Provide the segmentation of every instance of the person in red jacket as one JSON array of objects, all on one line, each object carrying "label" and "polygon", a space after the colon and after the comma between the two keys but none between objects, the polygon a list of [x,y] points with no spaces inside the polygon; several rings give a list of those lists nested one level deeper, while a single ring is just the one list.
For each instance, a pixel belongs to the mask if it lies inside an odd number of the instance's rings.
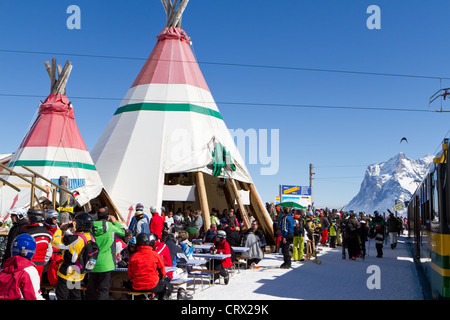
[{"label": "person in red jacket", "polygon": [[30,224],[24,227],[26,233],[32,236],[36,242],[36,251],[31,261],[35,264],[41,278],[44,269],[45,264],[49,261],[52,256],[53,252],[53,248],[50,243],[52,238],[51,234],[44,225],[44,213],[42,210],[32,209],[28,209],[28,216]]},{"label": "person in red jacket", "polygon": [[[231,248],[226,238],[227,236],[225,230],[218,230],[213,245],[210,249],[210,252],[220,254],[231,254]],[[214,270],[219,271],[219,275],[223,276],[225,284],[229,284],[229,275],[226,269],[232,267],[233,264],[230,256],[222,260],[214,259],[209,261],[209,269],[213,266]],[[218,276],[217,274],[214,274],[214,281],[217,280]]]},{"label": "person in red jacket", "polygon": [[40,287],[40,278],[37,269],[31,260],[35,253],[36,249],[36,243],[32,236],[27,234],[22,234],[14,238],[11,249],[11,257],[6,260],[0,273],[0,300],[44,300],[41,294]]},{"label": "person in red jacket", "polygon": [[163,230],[164,222],[163,218],[158,213],[156,208],[152,206],[150,209],[152,216],[151,220],[150,221],[150,232],[158,237],[158,239],[161,239]]},{"label": "person in red jacket", "polygon": [[[163,260],[165,267],[173,267],[173,264],[168,246],[164,243],[158,240],[156,240],[153,246],[153,250],[161,256]],[[173,271],[170,271],[165,273],[171,279],[173,279]]]},{"label": "person in red jacket", "polygon": [[149,235],[145,233],[142,233],[137,236],[136,241],[137,251],[131,257],[128,266],[128,275],[132,283],[133,289],[137,291],[149,291],[155,294],[158,298],[158,300],[169,300],[174,287],[170,283],[170,279],[166,276],[165,267],[163,260],[152,248],[157,238],[153,235]]}]

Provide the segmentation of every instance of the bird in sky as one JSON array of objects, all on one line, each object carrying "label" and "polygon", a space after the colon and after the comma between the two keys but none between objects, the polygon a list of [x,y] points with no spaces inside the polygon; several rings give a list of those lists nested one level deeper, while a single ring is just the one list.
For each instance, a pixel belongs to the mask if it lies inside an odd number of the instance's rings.
[{"label": "bird in sky", "polygon": [[400,142],[401,144],[403,141],[407,141],[405,142],[408,143],[408,141],[406,137],[403,137]]}]

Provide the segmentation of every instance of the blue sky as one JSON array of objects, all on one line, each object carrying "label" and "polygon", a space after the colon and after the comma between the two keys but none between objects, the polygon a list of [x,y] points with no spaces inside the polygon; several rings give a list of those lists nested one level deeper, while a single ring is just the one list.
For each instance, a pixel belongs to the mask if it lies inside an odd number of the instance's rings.
[{"label": "blue sky", "polygon": [[[341,208],[358,193],[367,165],[386,161],[401,151],[414,160],[436,151],[450,128],[448,121],[449,114],[428,112],[428,98],[440,88],[450,87],[450,81],[418,77],[395,77],[329,72],[305,71],[294,68],[304,68],[443,77],[450,77],[450,43],[446,36],[450,26],[448,1],[325,0],[281,2],[273,0],[247,1],[238,0],[220,1],[191,0],[183,17],[183,27],[191,38],[197,60],[224,119],[230,129],[278,129],[280,136],[279,169],[277,175],[261,175],[261,163],[247,165],[264,203],[274,200],[280,184],[309,185],[309,163],[315,166],[314,200],[317,207]],[[156,37],[165,25],[165,14],[160,0],[90,1],[39,0],[26,2],[4,1],[0,4],[0,114],[1,124],[0,153],[15,152],[34,117],[39,102],[49,94],[49,80],[43,62],[56,56],[60,65],[71,60],[74,67],[67,86],[67,93],[74,105],[77,123],[88,148],[92,149],[156,43]],[[70,30],[66,27],[67,7],[74,4],[81,8],[81,30]],[[370,30],[366,27],[367,7],[373,4],[381,8],[381,30]],[[382,108],[390,110],[362,110],[354,108]],[[273,66],[278,68],[248,67],[248,65]],[[48,54],[20,53],[16,51],[43,52]],[[450,111],[450,102],[444,101],[443,106]],[[104,56],[135,58],[131,59],[104,58]],[[410,143],[399,143],[405,135]],[[350,108],[322,108],[317,106],[346,107]],[[392,109],[406,109],[415,111],[392,111]],[[439,100],[432,109],[440,109]]]}]

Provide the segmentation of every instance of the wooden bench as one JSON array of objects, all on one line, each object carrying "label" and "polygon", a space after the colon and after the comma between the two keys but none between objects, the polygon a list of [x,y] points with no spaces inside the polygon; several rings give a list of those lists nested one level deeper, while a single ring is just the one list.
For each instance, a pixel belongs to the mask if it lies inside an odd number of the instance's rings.
[{"label": "wooden bench", "polygon": [[[145,295],[146,299],[147,300],[151,300],[154,296],[153,292],[147,291],[136,291],[126,288],[115,288],[111,287],[108,292],[121,293],[131,295],[133,301],[135,296],[144,295]],[[174,287],[177,287],[183,284],[191,282],[193,280],[185,279],[175,279],[171,281],[171,283]],[[40,286],[41,290],[46,290],[50,291],[55,289],[55,287],[49,284],[41,284]],[[87,286],[82,286],[81,285],[80,290],[85,291],[87,290]]]},{"label": "wooden bench", "polygon": [[204,289],[203,278],[204,277],[206,276],[208,280],[208,284],[211,285],[215,284],[214,283],[214,275],[220,272],[216,270],[204,269],[192,268],[188,274],[188,275],[193,277],[194,283],[194,292],[195,290],[195,281],[198,275],[200,278],[202,287],[202,291]]}]

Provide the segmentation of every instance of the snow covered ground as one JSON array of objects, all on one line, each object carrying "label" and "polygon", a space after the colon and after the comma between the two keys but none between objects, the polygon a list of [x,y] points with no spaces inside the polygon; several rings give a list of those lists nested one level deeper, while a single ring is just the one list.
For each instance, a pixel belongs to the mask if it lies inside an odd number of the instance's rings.
[{"label": "snow covered ground", "polygon": [[242,270],[232,276],[228,285],[224,285],[221,278],[221,283],[202,290],[197,285],[194,300],[323,300],[423,300],[422,290],[406,237],[399,237],[399,241],[396,249],[392,250],[389,244],[384,245],[384,258],[376,258],[376,251],[374,241],[367,242],[368,250],[368,255],[365,260],[358,259],[354,261],[342,260],[341,247],[331,249],[327,247],[321,247],[322,251],[318,257],[322,264],[316,264],[309,261],[292,263],[293,269],[279,269],[283,259],[281,254],[266,254],[265,258],[260,263],[260,269]]}]

